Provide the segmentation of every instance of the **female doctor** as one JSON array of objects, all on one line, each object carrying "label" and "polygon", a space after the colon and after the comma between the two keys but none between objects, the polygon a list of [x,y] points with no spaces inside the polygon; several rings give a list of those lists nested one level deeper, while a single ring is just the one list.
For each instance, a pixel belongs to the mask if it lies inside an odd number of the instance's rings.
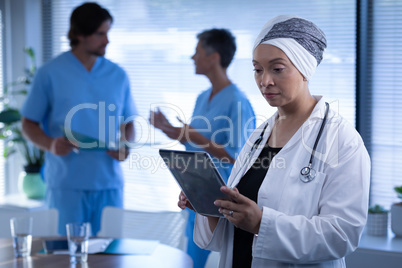
[{"label": "female doctor", "polygon": [[[252,134],[237,159],[228,181],[228,186],[220,189],[229,196],[231,200],[216,200],[215,204],[222,215],[221,219],[197,214],[193,240],[202,248],[220,252],[220,267],[345,267],[344,257],[356,249],[367,217],[370,170],[370,159],[360,136],[354,128],[330,107],[321,96],[312,96],[307,85],[317,66],[321,61],[326,44],[325,34],[312,22],[295,16],[278,16],[266,23],[256,40],[253,50],[253,63],[256,82],[263,96],[271,106],[277,107],[277,112]],[[182,192],[178,204],[181,208],[192,207]]]}]

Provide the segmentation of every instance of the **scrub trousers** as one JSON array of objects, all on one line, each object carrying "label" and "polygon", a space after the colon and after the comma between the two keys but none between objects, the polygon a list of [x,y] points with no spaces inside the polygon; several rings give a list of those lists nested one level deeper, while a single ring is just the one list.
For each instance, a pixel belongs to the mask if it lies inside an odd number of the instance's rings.
[{"label": "scrub trousers", "polygon": [[66,224],[72,222],[91,222],[92,236],[96,236],[96,235],[100,229],[102,209],[106,206],[123,207],[123,189],[93,190],[71,190],[47,189],[46,199],[48,207],[57,209],[59,213],[59,220],[58,231],[60,235],[65,236],[66,234]]}]

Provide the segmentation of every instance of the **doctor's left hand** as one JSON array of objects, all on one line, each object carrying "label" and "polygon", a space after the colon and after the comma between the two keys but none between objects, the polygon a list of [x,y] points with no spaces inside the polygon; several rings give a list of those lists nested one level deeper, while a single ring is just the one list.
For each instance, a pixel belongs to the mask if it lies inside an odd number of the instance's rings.
[{"label": "doctor's left hand", "polygon": [[254,234],[258,234],[262,216],[262,211],[254,201],[250,199],[239,193],[236,187],[232,189],[226,186],[222,186],[220,190],[231,198],[231,200],[217,200],[213,203],[217,206],[220,207],[219,212],[223,214],[226,219],[227,219],[237,227]]}]

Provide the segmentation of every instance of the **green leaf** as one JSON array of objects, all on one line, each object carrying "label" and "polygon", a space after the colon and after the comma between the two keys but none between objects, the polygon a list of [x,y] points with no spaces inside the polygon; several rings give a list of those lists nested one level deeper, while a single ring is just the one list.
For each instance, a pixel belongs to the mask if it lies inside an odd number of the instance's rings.
[{"label": "green leaf", "polygon": [[2,123],[9,124],[17,122],[21,120],[21,115],[19,111],[15,109],[10,108],[0,112],[0,122]]},{"label": "green leaf", "polygon": [[22,78],[17,79],[19,80],[10,83],[5,86],[3,90],[3,96],[7,96],[9,93],[13,91],[12,89],[17,86],[21,85],[26,84],[25,82],[25,78],[22,82],[21,80]]},{"label": "green leaf", "polygon": [[15,90],[10,92],[9,94],[14,96],[17,95],[25,95],[29,92],[25,89],[21,89],[19,90]]},{"label": "green leaf", "polygon": [[20,76],[17,80],[7,84],[3,89],[3,93],[0,97],[0,103],[3,109],[0,113],[0,139],[4,141],[4,150],[3,154],[5,158],[16,152],[20,153],[25,160],[26,164],[42,165],[44,162],[44,152],[25,139],[22,134],[20,120],[21,122],[21,115],[19,111],[10,105],[14,100],[12,99],[18,95],[27,95],[27,88],[31,83],[36,71],[35,56],[34,50],[28,46],[24,51],[31,61],[31,65],[25,69],[24,75]]},{"label": "green leaf", "polygon": [[16,142],[25,142],[25,139],[23,137],[19,136],[20,137],[16,137],[12,139],[11,140],[11,141]]},{"label": "green leaf", "polygon": [[32,60],[35,59],[35,55],[34,50],[30,47],[26,47],[24,50],[24,51]]},{"label": "green leaf", "polygon": [[6,146],[4,149],[3,156],[6,158],[10,156],[12,154],[16,152],[16,148],[15,150],[14,146]]},{"label": "green leaf", "polygon": [[401,193],[402,195],[402,186],[397,186],[395,188],[394,186],[394,190],[398,193]]},{"label": "green leaf", "polygon": [[397,186],[395,187],[394,188],[394,189],[397,194],[398,198],[402,199],[402,186]]},{"label": "green leaf", "polygon": [[370,207],[368,211],[370,213],[386,213],[389,211],[387,210],[382,206],[377,204],[375,205]]},{"label": "green leaf", "polygon": [[[30,57],[31,61],[31,65],[27,72],[28,74],[28,76],[33,77],[36,71],[35,56],[34,50],[30,47],[26,47],[24,50],[26,54]],[[27,80],[26,84],[30,84],[31,82],[29,78],[27,78]]]}]

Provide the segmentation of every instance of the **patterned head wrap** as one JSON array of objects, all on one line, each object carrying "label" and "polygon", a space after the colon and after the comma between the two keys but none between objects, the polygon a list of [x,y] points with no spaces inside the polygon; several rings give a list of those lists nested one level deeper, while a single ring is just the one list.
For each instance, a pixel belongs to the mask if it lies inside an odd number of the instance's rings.
[{"label": "patterned head wrap", "polygon": [[253,52],[259,44],[269,44],[279,48],[285,53],[294,65],[308,81],[314,73],[316,68],[320,63],[323,57],[323,53],[326,47],[326,41],[325,34],[313,23],[300,17],[289,15],[281,15],[270,20],[266,23],[257,37],[253,48]]}]

